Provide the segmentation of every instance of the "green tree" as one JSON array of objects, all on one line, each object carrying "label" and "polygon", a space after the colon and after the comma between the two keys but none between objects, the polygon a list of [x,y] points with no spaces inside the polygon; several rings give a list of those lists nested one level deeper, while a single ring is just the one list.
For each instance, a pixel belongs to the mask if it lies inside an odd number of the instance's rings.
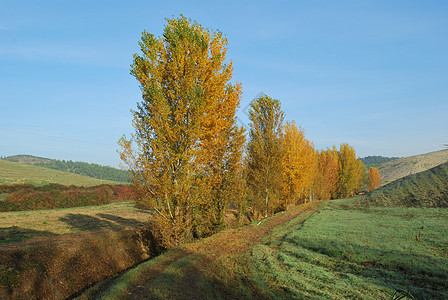
[{"label": "green tree", "polygon": [[221,190],[226,183],[225,159],[232,137],[232,131],[235,125],[235,112],[241,98],[241,84],[230,84],[233,71],[232,63],[225,63],[228,42],[222,33],[211,31],[182,16],[168,20],[161,37],[157,38],[145,31],[139,43],[142,54],[135,54],[130,73],[139,81],[143,100],[137,104],[137,110],[133,111],[135,132],[129,140],[125,136],[118,142],[122,145],[121,158],[129,166],[138,206],[154,209],[155,214],[154,221],[167,246],[175,245],[194,236],[203,236],[216,231],[222,224],[226,200]]},{"label": "green tree", "polygon": [[251,103],[249,113],[250,124],[249,141],[247,152],[247,159],[248,177],[247,181],[251,199],[255,208],[266,217],[274,212],[279,205],[282,182],[282,161],[284,153],[281,136],[284,117],[284,113],[281,109],[280,101],[267,96],[263,96],[256,99]]}]

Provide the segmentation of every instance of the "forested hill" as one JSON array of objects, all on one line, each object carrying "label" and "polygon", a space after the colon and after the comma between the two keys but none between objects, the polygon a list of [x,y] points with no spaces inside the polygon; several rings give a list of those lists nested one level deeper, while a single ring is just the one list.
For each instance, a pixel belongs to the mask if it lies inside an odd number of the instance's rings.
[{"label": "forested hill", "polygon": [[3,158],[3,159],[48,168],[66,172],[69,172],[94,178],[119,182],[129,182],[129,173],[126,171],[107,166],[103,166],[92,163],[67,161],[36,157],[29,155],[16,155]]},{"label": "forested hill", "polygon": [[382,164],[392,160],[398,159],[398,157],[392,157],[374,156],[368,156],[361,159],[364,165],[368,168],[372,167],[376,167]]}]

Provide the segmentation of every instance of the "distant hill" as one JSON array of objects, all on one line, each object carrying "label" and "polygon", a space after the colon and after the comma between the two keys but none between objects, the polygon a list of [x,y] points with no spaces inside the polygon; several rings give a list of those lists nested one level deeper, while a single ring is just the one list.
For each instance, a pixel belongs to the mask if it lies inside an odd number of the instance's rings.
[{"label": "distant hill", "polygon": [[381,186],[385,185],[393,181],[403,177],[425,171],[441,164],[448,162],[448,150],[442,150],[425,154],[401,158],[389,161],[378,166],[379,171],[381,176]]},{"label": "distant hill", "polygon": [[77,162],[51,159],[33,156],[31,155],[15,155],[6,157],[3,159],[10,161],[39,166],[56,170],[73,173],[98,179],[119,182],[129,182],[129,173],[126,171],[107,166],[102,166],[97,164],[82,162]]},{"label": "distant hill", "polygon": [[383,206],[392,207],[396,206],[411,207],[448,207],[448,163],[445,163],[428,170],[401,178],[364,196],[358,202],[376,206]]},{"label": "distant hill", "polygon": [[55,183],[67,185],[90,186],[104,184],[117,184],[117,182],[97,179],[77,174],[69,173],[33,165],[10,161],[4,159],[0,159],[0,184],[10,184],[29,183],[35,185],[42,185],[50,183]]},{"label": "distant hill", "polygon": [[392,157],[374,156],[366,156],[368,157],[361,158],[361,159],[363,163],[367,168],[368,169],[371,167],[377,167],[382,164],[393,160],[398,159],[398,157]]},{"label": "distant hill", "polygon": [[4,157],[3,159],[10,161],[22,163],[26,164],[30,164],[47,163],[52,161],[52,159],[51,159],[40,157],[29,155],[16,155],[12,156]]}]

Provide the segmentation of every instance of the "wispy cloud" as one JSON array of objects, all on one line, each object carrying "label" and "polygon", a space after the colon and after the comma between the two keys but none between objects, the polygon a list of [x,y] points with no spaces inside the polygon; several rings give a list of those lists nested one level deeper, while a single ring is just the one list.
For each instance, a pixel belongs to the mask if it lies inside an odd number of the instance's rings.
[{"label": "wispy cloud", "polygon": [[5,26],[1,25],[0,26],[0,31],[5,31],[9,30],[9,28]]}]

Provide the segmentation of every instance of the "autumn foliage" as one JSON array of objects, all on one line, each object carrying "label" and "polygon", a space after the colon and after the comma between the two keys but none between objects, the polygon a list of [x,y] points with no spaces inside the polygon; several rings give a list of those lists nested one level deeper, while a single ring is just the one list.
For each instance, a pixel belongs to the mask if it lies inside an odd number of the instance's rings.
[{"label": "autumn foliage", "polygon": [[130,186],[124,185],[102,185],[89,187],[75,186],[66,186],[58,184],[49,184],[38,187],[28,184],[19,184],[17,185],[0,185],[0,194],[6,193],[7,197],[0,202],[0,211],[13,211],[32,210],[75,207],[106,204],[123,201],[129,201],[133,200],[133,192]]},{"label": "autumn foliage", "polygon": [[234,157],[241,155],[242,131],[236,128],[235,113],[241,97],[241,84],[230,84],[233,70],[232,62],[226,64],[227,41],[223,33],[210,31],[182,16],[167,21],[162,37],[157,38],[145,31],[139,44],[142,54],[135,54],[130,73],[139,81],[142,92],[142,100],[135,111],[133,125],[136,131],[129,139],[123,138],[119,141],[122,146],[121,158],[127,163],[131,172],[138,205],[153,209],[160,233],[168,246],[177,244],[192,237],[206,236],[219,230],[224,224],[224,213],[230,197],[225,193],[240,183],[229,175],[237,169],[241,157]]},{"label": "autumn foliage", "polygon": [[258,212],[266,217],[271,214],[278,208],[281,197],[282,173],[283,168],[282,164],[284,153],[282,142],[282,133],[284,113],[281,109],[280,101],[267,96],[263,96],[254,100],[251,104],[249,112],[250,125],[249,140],[247,151],[247,181],[251,199],[254,207]]},{"label": "autumn foliage", "polygon": [[317,163],[317,167],[313,189],[315,194],[316,198],[323,200],[333,199],[337,197],[337,190],[339,178],[339,155],[337,150],[335,146],[331,149],[327,148],[326,150],[316,151]]},{"label": "autumn foliage", "polygon": [[370,167],[372,168],[369,168],[368,176],[369,180],[368,191],[372,191],[376,189],[380,186],[381,179],[380,177],[380,173],[378,169],[374,167]]},{"label": "autumn foliage", "polygon": [[294,121],[285,123],[282,135],[282,142],[284,149],[284,153],[282,163],[282,195],[284,208],[285,206],[286,209],[289,203],[302,202],[311,194],[311,190],[316,174],[316,156],[313,143],[305,138],[305,133],[303,129],[298,129],[296,126]]},{"label": "autumn foliage", "polygon": [[144,31],[139,42],[141,53],[134,55],[131,73],[140,84],[142,99],[133,112],[135,133],[129,138],[123,137],[119,142],[122,147],[120,155],[132,175],[132,184],[138,207],[152,209],[155,230],[167,247],[189,240],[210,235],[226,226],[226,209],[233,208],[241,225],[245,216],[250,219],[269,216],[278,211],[287,209],[289,205],[319,199],[330,199],[350,196],[363,189],[363,184],[366,174],[364,165],[356,157],[354,149],[347,144],[316,152],[313,143],[305,137],[305,132],[293,122],[283,123],[285,115],[278,100],[265,95],[253,100],[250,104],[248,142],[245,129],[236,125],[235,113],[240,102],[242,90],[241,83],[230,83],[233,71],[232,62],[226,62],[227,40],[221,32],[209,30],[182,16],[168,20],[161,38]]}]

